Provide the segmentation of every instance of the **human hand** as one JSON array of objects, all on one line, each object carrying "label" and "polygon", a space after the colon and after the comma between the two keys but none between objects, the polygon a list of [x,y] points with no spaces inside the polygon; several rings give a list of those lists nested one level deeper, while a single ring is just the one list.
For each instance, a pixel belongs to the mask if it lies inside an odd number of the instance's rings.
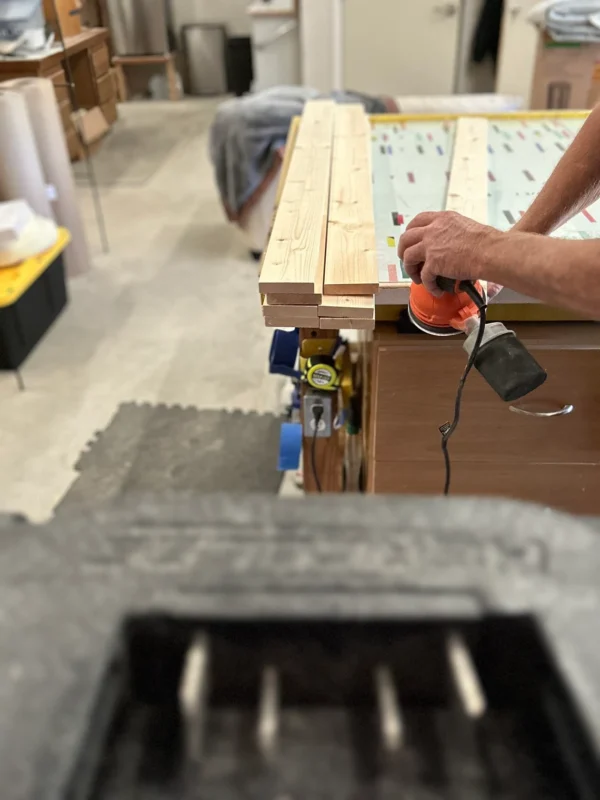
[{"label": "human hand", "polygon": [[443,293],[435,283],[438,276],[460,280],[479,280],[484,278],[486,253],[502,234],[494,228],[476,222],[455,212],[443,211],[441,212],[424,212],[416,216],[409,224],[399,243],[398,254],[403,261],[406,272],[415,283],[422,283],[431,294],[439,298]]}]

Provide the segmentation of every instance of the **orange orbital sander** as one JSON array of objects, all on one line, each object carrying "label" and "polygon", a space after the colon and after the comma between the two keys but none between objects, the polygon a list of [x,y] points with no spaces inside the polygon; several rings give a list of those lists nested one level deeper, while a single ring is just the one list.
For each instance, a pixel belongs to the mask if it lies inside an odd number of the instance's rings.
[{"label": "orange orbital sander", "polygon": [[452,422],[448,422],[440,427],[442,451],[444,456],[446,474],[443,494],[449,494],[451,478],[451,467],[448,443],[459,423],[463,390],[470,371],[474,367],[504,401],[511,402],[528,394],[543,384],[547,377],[546,373],[512,331],[499,322],[487,323],[487,303],[485,291],[480,283],[447,279],[438,277],[436,283],[444,293],[440,298],[436,298],[422,285],[413,284],[411,288],[408,309],[410,319],[419,330],[431,335],[444,337],[464,333],[467,337],[463,346],[468,355],[468,361],[458,385]]},{"label": "orange orbital sander", "polygon": [[424,332],[436,336],[450,336],[465,332],[470,321],[478,319],[480,306],[486,304],[485,293],[479,281],[475,284],[469,281],[458,282],[453,280],[438,277],[437,284],[445,293],[439,298],[434,296],[421,284],[412,284],[411,289],[408,309],[410,318],[414,325]]},{"label": "orange orbital sander", "polygon": [[486,294],[481,284],[438,277],[437,285],[445,293],[437,299],[422,285],[412,284],[408,309],[410,319],[419,330],[435,336],[448,336],[463,333],[467,336],[463,346],[469,356],[467,372],[474,366],[504,401],[512,402],[530,393],[544,383],[548,375],[512,331],[499,322],[486,323]]}]

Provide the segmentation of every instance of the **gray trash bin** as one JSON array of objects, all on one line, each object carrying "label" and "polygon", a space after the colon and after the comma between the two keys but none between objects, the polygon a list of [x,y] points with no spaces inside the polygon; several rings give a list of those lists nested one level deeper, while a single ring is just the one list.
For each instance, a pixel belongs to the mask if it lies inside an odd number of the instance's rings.
[{"label": "gray trash bin", "polygon": [[226,94],[227,90],[227,79],[226,60],[227,38],[226,28],[220,25],[190,24],[182,27],[181,32],[185,62],[185,89],[188,94],[200,96]]}]

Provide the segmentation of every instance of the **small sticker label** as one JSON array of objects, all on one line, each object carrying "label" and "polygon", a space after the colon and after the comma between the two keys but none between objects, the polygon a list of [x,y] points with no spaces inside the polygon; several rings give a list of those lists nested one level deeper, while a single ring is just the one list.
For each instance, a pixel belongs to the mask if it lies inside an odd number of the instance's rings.
[{"label": "small sticker label", "polygon": [[311,375],[311,382],[318,386],[324,386],[329,385],[332,379],[332,375],[330,371],[325,368],[317,368]]}]

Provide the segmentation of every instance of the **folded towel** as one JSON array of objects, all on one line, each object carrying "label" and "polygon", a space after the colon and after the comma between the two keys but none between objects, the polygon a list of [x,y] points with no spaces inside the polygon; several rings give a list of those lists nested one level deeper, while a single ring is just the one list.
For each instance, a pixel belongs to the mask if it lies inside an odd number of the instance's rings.
[{"label": "folded towel", "polygon": [[543,0],[532,8],[528,15],[529,20],[545,28],[553,40],[560,42],[600,42],[600,0]]}]

